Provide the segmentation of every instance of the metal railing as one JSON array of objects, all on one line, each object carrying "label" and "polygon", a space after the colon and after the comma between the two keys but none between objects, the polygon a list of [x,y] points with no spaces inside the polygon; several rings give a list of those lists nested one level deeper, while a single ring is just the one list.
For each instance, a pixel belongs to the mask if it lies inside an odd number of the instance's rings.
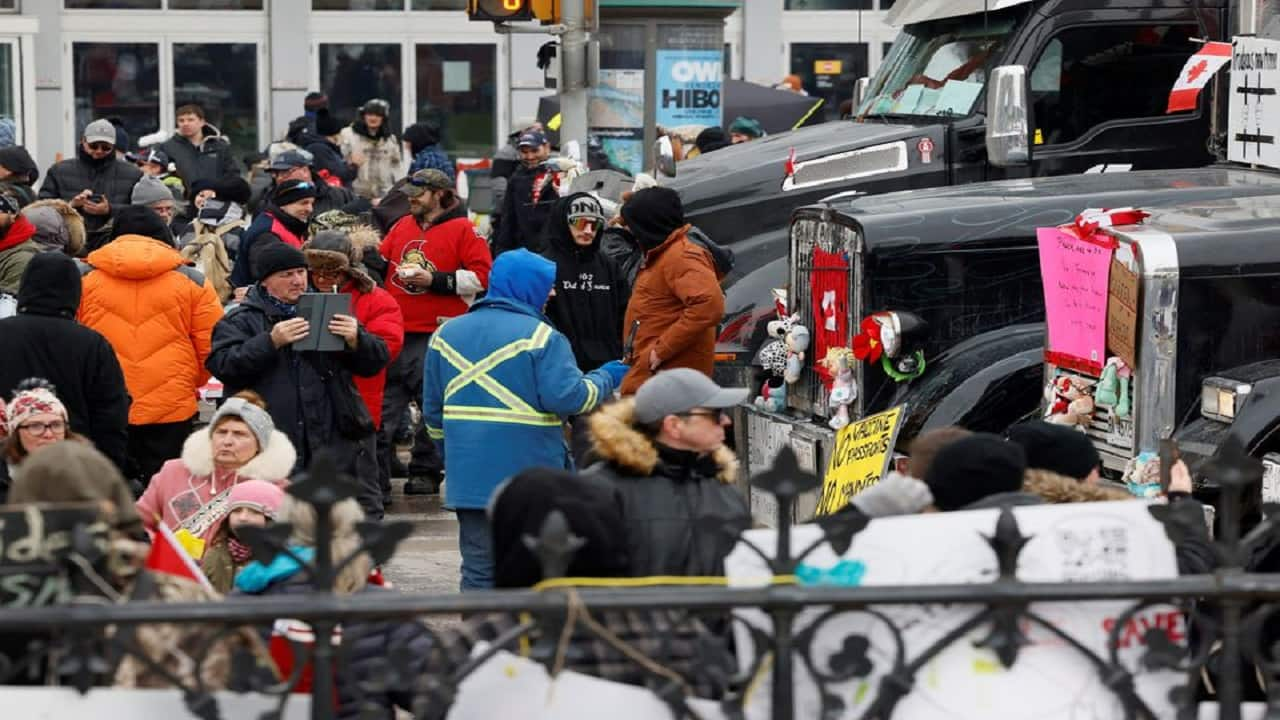
[{"label": "metal railing", "polygon": [[[720,673],[715,682],[725,686],[725,668],[739,668],[738,677],[753,677],[765,668],[772,674],[770,718],[797,719],[797,673],[812,677],[822,694],[823,718],[844,717],[843,701],[822,689],[870,674],[866,643],[847,638],[838,657],[815,657],[814,639],[826,620],[841,612],[868,612],[889,630],[898,649],[875,687],[875,701],[858,717],[889,718],[915,685],[918,673],[944,650],[975,636],[1007,668],[1018,664],[1026,626],[1039,627],[1082,655],[1130,718],[1156,717],[1135,690],[1135,674],[1114,652],[1127,622],[1153,603],[1173,604],[1183,611],[1196,640],[1178,644],[1160,627],[1145,629],[1142,668],[1181,671],[1187,679],[1173,696],[1179,718],[1193,718],[1203,670],[1213,672],[1221,720],[1240,718],[1246,679],[1263,677],[1273,718],[1280,712],[1280,643],[1268,647],[1267,624],[1280,608],[1280,575],[1248,573],[1246,564],[1280,537],[1275,505],[1264,507],[1265,518],[1242,538],[1242,498],[1258,489],[1262,466],[1237,448],[1207,470],[1222,488],[1216,548],[1218,567],[1214,574],[1150,581],[1035,583],[1017,580],[1016,567],[1026,541],[1013,510],[1003,507],[988,540],[1000,572],[992,582],[979,584],[841,587],[782,584],[748,588],[718,587],[564,588],[434,595],[388,593],[336,594],[335,579],[348,558],[331,558],[326,540],[333,532],[328,510],[354,493],[352,483],[321,462],[288,491],[317,509],[316,556],[307,566],[312,586],[310,594],[240,598],[214,603],[163,603],[139,597],[116,603],[81,597],[59,605],[0,610],[0,639],[18,632],[38,639],[30,650],[37,660],[57,658],[55,674],[83,692],[108,683],[122,660],[145,655],[135,642],[138,628],[159,623],[217,628],[205,648],[247,626],[268,629],[278,617],[303,621],[314,629],[314,645],[293,645],[296,659],[313,666],[312,718],[339,717],[335,686],[356,642],[344,632],[337,642],[333,631],[367,622],[464,614],[464,624],[493,614],[513,618],[487,652],[461,662],[438,664],[420,677],[399,677],[412,664],[408,647],[386,646],[386,671],[380,682],[362,681],[356,697],[373,697],[395,682],[411,691],[416,718],[443,717],[462,682],[498,650],[531,645],[529,657],[559,667],[565,627],[575,613],[639,613],[668,618],[669,628],[717,627],[720,637],[745,621],[731,611],[748,608],[767,614],[770,628],[749,627],[754,651],[741,663],[725,643],[700,643],[690,672]],[[753,547],[775,576],[793,576],[804,559],[824,544],[842,554],[869,522],[856,512],[817,518],[823,538],[803,548],[792,547],[792,510],[797,497],[818,487],[819,479],[800,470],[792,450],[784,448],[773,467],[750,480],[754,489],[777,497],[777,547]],[[1072,640],[1032,606],[1036,602],[1123,600],[1132,602],[1110,630],[1109,653],[1097,653]],[[879,609],[889,605],[953,603],[974,606],[968,618],[911,656],[904,648],[903,630]],[[553,511],[537,537],[524,538],[548,578],[561,577],[580,544],[563,517]],[[650,668],[670,665],[662,658],[634,658],[637,674],[678,718],[698,718],[687,693],[698,677],[677,683]],[[274,695],[283,709],[298,678],[263,677],[254,659],[242,653],[231,658],[232,689]],[[179,686],[193,717],[225,718],[199,670],[208,657],[196,654],[195,682],[183,684],[168,667],[149,668]],[[361,551],[383,564],[412,529],[410,523],[361,524]],[[278,525],[247,537],[256,558],[266,563],[285,550],[290,528]],[[726,718],[743,717],[744,688],[730,681],[720,703]],[[1150,511],[1176,545],[1186,526],[1173,521],[1172,506],[1152,505]],[[699,531],[739,535],[744,529],[741,519],[703,518]],[[433,657],[458,639],[456,631],[425,624]],[[87,548],[67,569],[71,574],[96,561]],[[813,608],[824,611],[816,622],[798,626],[798,615]],[[0,667],[0,677],[13,678],[26,663]],[[615,639],[587,627],[589,639],[614,644]]]}]

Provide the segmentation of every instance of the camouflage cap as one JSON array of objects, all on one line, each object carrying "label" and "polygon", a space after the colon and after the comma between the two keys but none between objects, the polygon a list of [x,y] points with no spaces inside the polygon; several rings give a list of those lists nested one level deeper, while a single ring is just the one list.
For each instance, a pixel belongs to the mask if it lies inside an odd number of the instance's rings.
[{"label": "camouflage cap", "polygon": [[427,168],[414,173],[402,187],[402,192],[409,197],[417,197],[423,194],[428,190],[439,190],[454,189],[455,183],[445,174],[438,169]]}]

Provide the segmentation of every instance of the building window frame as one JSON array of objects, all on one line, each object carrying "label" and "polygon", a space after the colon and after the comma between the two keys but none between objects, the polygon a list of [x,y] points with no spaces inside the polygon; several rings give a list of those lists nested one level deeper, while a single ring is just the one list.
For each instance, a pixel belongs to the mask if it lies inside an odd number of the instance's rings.
[{"label": "building window frame", "polygon": [[[75,8],[67,7],[66,0],[58,0],[62,5],[61,12],[74,15],[99,15],[114,16],[119,13],[125,13],[129,15],[145,13],[164,13],[171,12],[187,14],[204,13],[212,13],[224,18],[231,14],[246,16],[263,15],[267,12],[270,0],[263,0],[263,9],[218,9],[196,8],[190,9],[169,7],[170,0],[158,0],[160,8]],[[0,13],[10,12],[8,10],[0,9]]]}]

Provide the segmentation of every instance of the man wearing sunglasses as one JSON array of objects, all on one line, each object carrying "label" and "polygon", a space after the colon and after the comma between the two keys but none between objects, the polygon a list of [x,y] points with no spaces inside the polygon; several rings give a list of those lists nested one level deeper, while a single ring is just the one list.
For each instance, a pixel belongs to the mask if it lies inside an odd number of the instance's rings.
[{"label": "man wearing sunglasses", "polygon": [[602,408],[589,418],[590,434],[600,461],[583,473],[616,488],[621,498],[631,575],[636,577],[669,575],[722,576],[724,559],[735,542],[720,532],[699,527],[704,518],[715,517],[749,526],[750,514],[742,493],[736,488],[739,460],[725,444],[729,410],[747,400],[748,388],[721,388],[698,370],[679,368],[657,373],[640,386],[635,395]]},{"label": "man wearing sunglasses", "polygon": [[103,245],[110,238],[105,228],[116,210],[130,204],[131,191],[143,173],[134,165],[115,156],[116,129],[108,120],[100,119],[87,124],[75,157],[54,164],[49,170],[38,194],[40,199],[60,199],[68,202],[84,216],[87,235],[87,250],[92,251]]}]

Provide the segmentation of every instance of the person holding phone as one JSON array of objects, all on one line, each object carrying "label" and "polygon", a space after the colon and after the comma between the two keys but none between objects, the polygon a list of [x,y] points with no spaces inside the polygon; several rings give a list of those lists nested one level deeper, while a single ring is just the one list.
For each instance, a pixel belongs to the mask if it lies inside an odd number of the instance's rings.
[{"label": "person holding phone", "polygon": [[[385,423],[379,438],[383,489],[389,491],[391,460],[395,450],[393,440],[403,421],[409,402],[422,397],[424,359],[430,338],[444,320],[467,313],[469,302],[486,289],[493,261],[486,243],[475,231],[449,177],[436,169],[426,169],[413,173],[401,188],[410,201],[410,213],[394,224],[378,248],[388,263],[385,287],[399,305],[404,319],[404,350],[388,372],[382,412]],[[421,429],[415,436],[405,494],[436,494],[442,478],[442,464],[430,440]]]},{"label": "person holding phone", "polygon": [[39,199],[60,199],[68,202],[84,217],[88,239],[88,250],[93,251],[105,244],[109,239],[106,227],[116,212],[130,203],[132,189],[143,174],[135,165],[116,157],[116,129],[108,120],[98,119],[88,124],[85,128],[75,157],[54,164],[48,171],[38,194]]},{"label": "person holding phone", "polygon": [[[257,282],[249,288],[242,303],[232,308],[213,330],[212,348],[205,366],[224,383],[226,397],[251,389],[263,398],[276,427],[287,435],[297,451],[296,470],[306,469],[322,450],[336,459],[339,471],[360,479],[377,478],[373,425],[358,396],[352,377],[374,377],[387,366],[390,356],[386,341],[362,327],[353,315],[335,314],[324,330],[343,338],[343,348],[336,352],[307,352],[294,350],[294,343],[321,329],[311,327],[308,319],[298,316],[298,303],[308,288],[307,261],[302,251],[276,240],[267,240],[254,259]],[[378,511],[382,503],[361,492],[361,504]]]}]

